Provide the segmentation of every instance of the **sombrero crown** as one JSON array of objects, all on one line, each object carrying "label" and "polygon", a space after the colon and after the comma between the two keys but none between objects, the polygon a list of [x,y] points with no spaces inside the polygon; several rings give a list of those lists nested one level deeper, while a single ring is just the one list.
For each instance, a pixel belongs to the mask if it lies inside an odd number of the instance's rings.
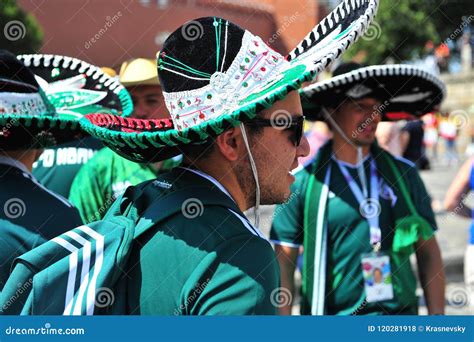
[{"label": "sombrero crown", "polygon": [[284,57],[270,48],[257,36],[224,19],[209,17],[197,19],[185,24],[170,35],[157,57],[158,71],[166,103],[173,120],[125,120],[103,115],[90,115],[82,123],[85,129],[104,140],[107,145],[129,159],[141,162],[159,160],[179,152],[180,148],[188,144],[196,144],[221,134],[226,128],[254,118],[258,112],[271,106],[274,102],[283,98],[291,91],[300,88],[302,83],[310,80],[337,58],[366,30],[376,10],[377,0],[346,0],[308,34],[305,38],[288,56]]}]

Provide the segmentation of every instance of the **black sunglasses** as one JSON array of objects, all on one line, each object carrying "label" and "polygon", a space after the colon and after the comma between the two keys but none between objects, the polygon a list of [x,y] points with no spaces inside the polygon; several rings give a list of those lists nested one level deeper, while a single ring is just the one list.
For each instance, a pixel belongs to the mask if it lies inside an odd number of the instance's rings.
[{"label": "black sunglasses", "polygon": [[259,118],[254,119],[246,123],[248,125],[258,127],[272,127],[276,129],[284,130],[288,130],[292,132],[290,138],[293,143],[295,147],[298,147],[304,134],[304,125],[305,117],[300,115],[296,117],[286,117],[280,120],[265,119]]}]

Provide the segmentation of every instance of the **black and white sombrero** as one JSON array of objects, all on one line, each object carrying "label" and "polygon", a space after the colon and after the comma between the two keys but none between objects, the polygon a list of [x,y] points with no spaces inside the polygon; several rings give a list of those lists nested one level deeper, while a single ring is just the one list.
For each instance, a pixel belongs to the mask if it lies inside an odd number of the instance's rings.
[{"label": "black and white sombrero", "polygon": [[0,149],[18,149],[41,148],[52,146],[77,139],[88,134],[79,126],[79,119],[90,113],[97,113],[129,116],[134,108],[129,94],[120,82],[104,73],[100,68],[75,58],[65,56],[36,54],[15,56],[4,49],[0,54]]},{"label": "black and white sombrero", "polygon": [[[368,97],[375,98],[385,104],[383,113],[404,112],[418,117],[429,112],[441,103],[446,93],[444,84],[438,77],[418,67],[407,65],[379,65],[363,67],[355,63],[342,64],[336,69],[332,78],[308,86],[300,90],[305,117],[310,120],[319,120],[323,118],[321,107],[334,108],[348,99],[356,100]],[[385,115],[384,120],[390,120],[390,115]]]},{"label": "black and white sombrero", "polygon": [[[376,11],[378,0],[345,0],[305,37],[301,43],[287,56],[283,56],[273,50],[259,37],[225,19],[213,17],[199,18],[184,24],[169,36],[158,55],[157,66],[165,100],[172,119],[159,122],[155,120],[143,121],[120,119],[105,115],[89,115],[80,122],[85,130],[101,139],[108,146],[128,159],[139,162],[151,162],[164,159],[190,144],[199,144],[222,133],[227,128],[254,119],[259,111],[269,107],[292,91],[300,88],[303,82],[310,81],[338,57],[358,38],[366,31]],[[199,34],[191,36],[193,32]]]}]

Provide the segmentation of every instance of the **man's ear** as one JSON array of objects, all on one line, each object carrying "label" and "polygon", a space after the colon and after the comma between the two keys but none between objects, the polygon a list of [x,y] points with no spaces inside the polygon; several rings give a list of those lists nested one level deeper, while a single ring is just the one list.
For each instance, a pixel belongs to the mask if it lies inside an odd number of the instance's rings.
[{"label": "man's ear", "polygon": [[227,160],[231,161],[235,161],[239,159],[239,149],[241,148],[242,138],[239,126],[227,130],[216,138],[215,144],[220,152]]}]

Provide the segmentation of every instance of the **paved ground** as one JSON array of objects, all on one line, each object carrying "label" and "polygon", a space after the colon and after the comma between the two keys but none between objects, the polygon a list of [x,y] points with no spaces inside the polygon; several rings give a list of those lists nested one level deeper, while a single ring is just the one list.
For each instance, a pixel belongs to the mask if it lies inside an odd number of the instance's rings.
[{"label": "paved ground", "polygon": [[[469,299],[463,283],[463,264],[464,254],[468,238],[468,232],[470,220],[462,218],[451,213],[447,213],[441,210],[436,210],[436,217],[439,228],[437,236],[442,253],[447,280],[446,295],[446,314],[474,314],[474,312],[470,312],[468,305]],[[441,204],[445,196],[447,190],[450,184],[456,175],[459,168],[462,164],[455,166],[447,166],[440,163],[433,163],[433,169],[428,171],[421,172],[421,176],[430,194],[434,200]],[[473,202],[468,200],[468,204],[472,206]],[[422,306],[421,313],[426,312]]]},{"label": "paved ground", "polygon": [[[436,216],[439,228],[437,236],[442,253],[447,278],[446,295],[446,313],[452,315],[474,314],[474,312],[469,312],[467,293],[464,286],[463,279],[463,263],[464,253],[468,237],[469,220],[461,218],[455,215],[440,210],[436,210]],[[432,170],[422,172],[421,176],[424,181],[428,191],[434,200],[441,204],[444,198],[446,192],[451,182],[455,176],[461,164],[454,166],[445,166],[438,163],[433,163]],[[264,233],[268,233],[271,222],[271,216],[273,212],[273,206],[262,206],[261,227]],[[426,314],[426,309],[422,298],[420,301],[420,314]],[[249,217],[252,218],[253,214],[249,212]],[[421,297],[421,288],[418,291]],[[297,307],[294,312],[298,312]]]}]

